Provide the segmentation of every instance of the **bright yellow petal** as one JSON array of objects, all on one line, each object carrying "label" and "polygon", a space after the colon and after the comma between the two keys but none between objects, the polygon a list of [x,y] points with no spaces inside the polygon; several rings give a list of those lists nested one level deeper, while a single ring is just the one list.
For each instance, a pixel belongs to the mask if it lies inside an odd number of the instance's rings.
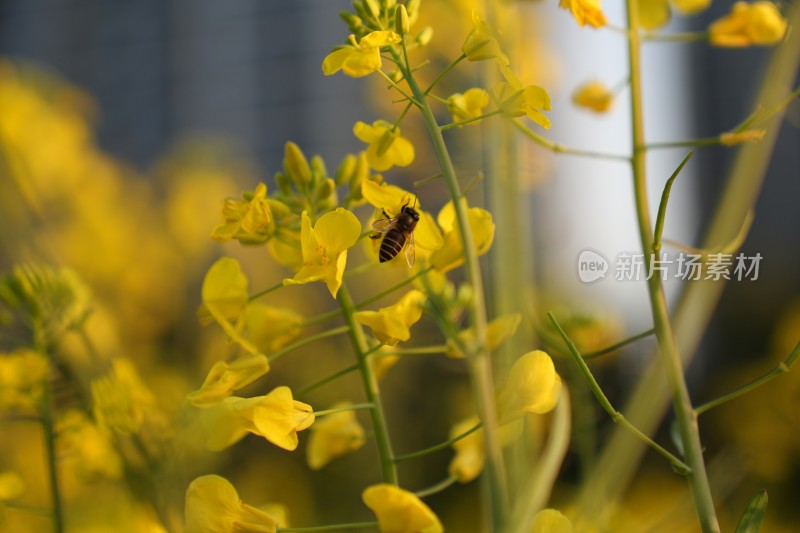
[{"label": "bright yellow petal", "polygon": [[363,493],[362,498],[364,502],[375,514],[379,522],[379,528],[382,533],[443,533],[443,527],[437,516],[415,495],[394,485],[386,484],[369,486]]},{"label": "bright yellow petal", "polygon": [[351,211],[341,208],[337,208],[336,210],[325,214],[318,219],[314,227],[314,231],[318,240],[318,244],[324,247],[329,257],[334,256],[340,252],[348,249],[355,245],[361,233],[361,225],[358,219]]},{"label": "bright yellow petal", "polygon": [[414,201],[414,195],[397,186],[386,184],[382,185],[368,180],[362,183],[362,195],[366,201],[378,209],[384,209],[392,216],[399,214],[400,210],[403,205],[411,205]]},{"label": "bright yellow petal", "polygon": [[324,75],[331,75],[341,70],[346,59],[355,52],[354,47],[348,47],[336,50],[327,55],[323,61],[322,68]]},{"label": "bright yellow petal", "polygon": [[414,235],[416,244],[418,247],[430,252],[440,249],[443,245],[443,237],[441,232],[430,214],[419,210],[420,219],[415,229]]},{"label": "bright yellow petal", "polygon": [[198,407],[208,407],[230,396],[233,392],[242,388],[253,382],[268,372],[269,366],[267,358],[260,354],[240,358],[230,363],[219,361],[212,367],[200,389],[187,395],[187,402]]},{"label": "bright yellow petal", "polygon": [[339,254],[334,264],[328,266],[326,272],[325,280],[330,293],[331,293],[332,297],[336,298],[338,291],[341,286],[347,258],[347,251],[345,250]]},{"label": "bright yellow petal", "polygon": [[385,129],[377,128],[362,121],[358,121],[354,126],[353,131],[356,137],[363,142],[368,143],[377,142],[381,137]]},{"label": "bright yellow petal", "polygon": [[[337,458],[359,449],[366,441],[364,430],[356,418],[355,411],[349,410],[320,417],[312,427],[307,446],[307,463],[312,470],[319,470],[331,461]],[[331,410],[350,406],[351,402],[340,402],[331,406]]]},{"label": "bright yellow petal", "polygon": [[262,436],[277,446],[290,451],[296,449],[298,442],[297,432],[307,428],[314,422],[313,410],[310,405],[293,400],[291,391],[288,387],[282,386],[275,389],[265,396],[259,398],[255,405],[248,405],[248,409],[252,406],[251,421],[255,429],[253,432]]},{"label": "bright yellow petal", "polygon": [[212,306],[226,318],[234,318],[239,315],[246,304],[248,299],[248,280],[242,271],[239,262],[232,258],[224,257],[218,260],[211,266],[204,279],[201,292],[203,302],[207,307]]},{"label": "bright yellow petal", "polygon": [[360,46],[367,47],[382,47],[400,43],[402,39],[400,35],[393,31],[385,30],[380,31],[374,31],[363,37],[359,44]]},{"label": "bright yellow petal", "polygon": [[303,266],[293,278],[288,278],[283,280],[283,285],[304,284],[317,281],[325,280],[329,274],[329,267],[321,265],[312,265],[308,266]]},{"label": "bright yellow petal", "polygon": [[356,78],[365,76],[381,68],[382,64],[380,53],[378,48],[369,48],[365,49],[358,49],[346,58],[343,64],[342,69],[347,75]]}]

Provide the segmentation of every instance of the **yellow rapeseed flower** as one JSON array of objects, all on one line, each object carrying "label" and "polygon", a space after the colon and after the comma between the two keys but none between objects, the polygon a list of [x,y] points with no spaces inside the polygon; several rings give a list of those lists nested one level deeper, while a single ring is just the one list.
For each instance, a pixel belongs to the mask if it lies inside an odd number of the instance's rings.
[{"label": "yellow rapeseed flower", "polygon": [[401,43],[401,36],[394,31],[382,30],[370,32],[357,43],[354,35],[350,35],[348,44],[330,53],[323,61],[322,68],[325,75],[331,75],[341,70],[346,74],[352,77],[360,77],[365,76],[381,68],[382,64],[379,48]]},{"label": "yellow rapeseed flower", "polygon": [[420,319],[423,311],[422,305],[426,298],[423,292],[416,290],[412,290],[407,293],[396,303],[390,306],[382,308],[377,311],[360,311],[355,313],[354,317],[359,323],[371,327],[374,335],[381,343],[392,346],[401,341],[406,341],[410,339],[410,327]]},{"label": "yellow rapeseed flower", "polygon": [[209,372],[201,388],[187,395],[187,402],[198,407],[208,407],[232,395],[233,392],[242,388],[253,382],[268,372],[269,366],[267,358],[263,355],[250,355],[236,360],[229,364],[223,360],[215,363]]},{"label": "yellow rapeseed flower", "polygon": [[559,6],[570,11],[578,23],[582,27],[588,25],[596,28],[605,27],[607,20],[602,8],[600,0],[560,0]]},{"label": "yellow rapeseed flower", "polygon": [[507,382],[498,395],[498,407],[501,422],[508,421],[527,413],[543,414],[553,409],[558,401],[561,390],[561,378],[556,372],[551,358],[544,351],[536,350],[523,355],[512,365]]},{"label": "yellow rapeseed flower", "polygon": [[[446,272],[460,266],[464,261],[464,252],[460,232],[456,223],[455,209],[451,200],[442,208],[437,217],[438,222],[444,233],[443,245],[431,255],[430,262],[436,269],[442,272]],[[490,248],[494,238],[495,228],[491,213],[481,208],[475,207],[468,209],[467,214],[476,250],[479,256],[485,254]]]},{"label": "yellow rapeseed flower", "polygon": [[185,533],[274,533],[278,525],[278,520],[260,509],[244,503],[240,499],[236,490],[230,482],[220,476],[212,475],[200,476],[192,481],[186,491],[185,506]]},{"label": "yellow rapeseed flower", "polygon": [[509,63],[508,57],[502,51],[498,42],[497,33],[491,25],[481,19],[477,12],[473,11],[472,16],[473,28],[467,36],[461,48],[466,57],[470,61],[480,61],[492,59],[497,59],[503,66]]},{"label": "yellow rapeseed flower", "polygon": [[293,399],[291,391],[288,387],[282,386],[276,388],[267,395],[248,398],[230,396],[200,412],[200,424],[204,431],[204,439],[206,448],[212,451],[219,451],[233,445],[249,433],[261,436],[277,446],[290,451],[296,449],[298,445],[297,433],[311,426],[315,419],[311,406]]},{"label": "yellow rapeseed flower", "polygon": [[91,385],[94,418],[100,426],[125,434],[129,434],[138,432],[146,415],[156,415],[158,411],[157,403],[153,394],[141,379],[135,367],[129,360],[122,358],[114,358],[110,373],[92,380]]},{"label": "yellow rapeseed flower", "polygon": [[573,533],[574,529],[569,519],[559,511],[554,509],[543,509],[535,514],[531,526],[530,533]]},{"label": "yellow rapeseed flower", "polygon": [[341,285],[347,258],[347,250],[353,246],[358,241],[361,231],[361,225],[354,213],[342,208],[338,208],[334,211],[329,212],[320,217],[312,228],[310,218],[307,211],[303,211],[301,219],[301,247],[303,258],[303,265],[294,277],[282,280],[284,285],[295,284],[304,284],[316,281],[325,281],[331,294],[335,298]]},{"label": "yellow rapeseed flower", "polygon": [[366,151],[367,157],[370,167],[378,171],[384,171],[396,166],[404,167],[410,165],[416,156],[413,144],[407,139],[401,136],[399,128],[394,128],[392,124],[383,120],[376,120],[371,126],[359,120],[354,126],[353,131],[356,137],[369,145]]},{"label": "yellow rapeseed flower", "polygon": [[240,200],[236,199],[225,199],[222,211],[224,223],[216,227],[211,234],[212,239],[222,242],[234,239],[249,243],[262,243],[268,240],[270,225],[273,221],[270,206],[266,197],[267,189],[265,184],[259,183],[249,199]]},{"label": "yellow rapeseed flower", "polygon": [[581,85],[573,92],[572,97],[573,102],[577,105],[599,113],[604,113],[610,109],[614,100],[614,95],[602,82],[596,81],[590,81]]},{"label": "yellow rapeseed flower", "polygon": [[494,95],[505,117],[517,117],[527,115],[532,121],[548,130],[551,125],[550,121],[541,111],[550,111],[551,107],[549,96],[544,88],[534,85],[524,86],[508,66],[503,66],[501,71],[506,81],[498,83],[494,89]]},{"label": "yellow rapeseed flower", "polygon": [[19,349],[11,353],[0,355],[0,410],[18,409],[27,410],[35,410],[38,406],[50,368],[47,358],[29,349]]},{"label": "yellow rapeseed flower", "polygon": [[677,12],[684,15],[695,15],[707,9],[711,4],[711,0],[637,0],[639,7],[639,21],[642,28],[648,30],[655,30],[665,25],[670,21],[673,9]]},{"label": "yellow rapeseed flower", "polygon": [[[366,442],[365,431],[358,421],[353,410],[347,410],[323,416],[312,426],[306,450],[307,454],[307,463],[312,470],[318,470],[327,465],[330,461],[359,449]],[[335,409],[350,406],[351,402],[340,402],[330,408]]]},{"label": "yellow rapeseed flower", "polygon": [[118,479],[123,475],[123,461],[115,446],[113,437],[108,429],[97,425],[83,412],[76,409],[70,409],[60,414],[56,424],[56,429],[59,437],[58,442],[59,456],[63,458],[63,463],[65,467],[70,469],[78,478],[87,481],[95,481],[99,478]]},{"label": "yellow rapeseed flower", "polygon": [[9,472],[0,472],[0,504],[1,506],[3,501],[9,501],[15,499],[25,491],[25,484],[22,478],[15,472],[7,471]]},{"label": "yellow rapeseed flower", "polygon": [[437,516],[417,496],[410,492],[391,484],[379,484],[368,487],[362,494],[363,501],[375,514],[379,523],[379,530],[383,533],[443,533],[443,527]]},{"label": "yellow rapeseed flower", "polygon": [[254,344],[258,349],[268,353],[277,351],[297,338],[302,332],[300,325],[304,319],[301,315],[289,309],[274,307],[258,303],[250,302],[246,308],[244,318],[248,340]]},{"label": "yellow rapeseed flower", "polygon": [[[447,98],[447,106],[453,117],[453,122],[460,122],[481,116],[484,110],[489,104],[489,95],[484,89],[478,88],[471,88],[462,94],[458,93],[453,94]],[[480,119],[466,124],[471,125],[480,123]]]},{"label": "yellow rapeseed flower", "polygon": [[709,27],[709,43],[715,46],[726,47],[746,47],[756,45],[766,46],[776,44],[782,40],[788,28],[788,22],[781,14],[776,5],[768,1],[759,1],[752,3],[740,2],[735,3],[729,14],[713,22]]},{"label": "yellow rapeseed flower", "polygon": [[[495,349],[507,339],[515,333],[523,317],[517,313],[498,317],[490,322],[487,327],[487,349],[492,352]],[[465,357],[463,351],[459,348],[459,344],[467,346],[475,340],[474,329],[470,329],[462,330],[459,334],[460,343],[457,343],[452,340],[448,341],[448,351],[445,353],[448,357],[459,358]]]}]

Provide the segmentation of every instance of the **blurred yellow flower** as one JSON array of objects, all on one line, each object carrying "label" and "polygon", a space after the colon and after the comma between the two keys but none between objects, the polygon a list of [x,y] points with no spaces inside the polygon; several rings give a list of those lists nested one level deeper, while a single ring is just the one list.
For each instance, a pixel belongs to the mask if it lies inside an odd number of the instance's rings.
[{"label": "blurred yellow flower", "polygon": [[356,216],[351,212],[342,208],[325,214],[319,218],[313,228],[307,211],[303,211],[301,225],[301,244],[303,259],[303,265],[294,277],[282,280],[284,285],[295,284],[303,284],[316,281],[325,281],[331,294],[335,298],[341,285],[347,258],[347,250],[353,246],[358,241],[361,231],[361,225]]},{"label": "blurred yellow flower", "polygon": [[426,298],[423,292],[416,290],[412,290],[407,293],[396,303],[390,306],[382,308],[377,311],[360,311],[355,313],[354,317],[358,322],[371,328],[375,336],[381,343],[392,346],[401,341],[406,341],[410,339],[410,327],[416,323],[422,316],[424,302]]},{"label": "blurred yellow flower", "polygon": [[9,353],[0,353],[0,409],[5,410],[21,409],[33,411],[38,408],[41,397],[50,368],[47,358],[27,348],[21,348]]},{"label": "blurred yellow flower", "polygon": [[384,171],[396,166],[406,167],[414,161],[415,153],[413,144],[407,139],[400,135],[400,129],[383,120],[375,120],[371,126],[359,120],[354,126],[353,131],[356,137],[369,145],[366,152],[370,167],[379,171]]},{"label": "blurred yellow flower", "polygon": [[278,521],[273,517],[260,509],[244,503],[240,499],[236,490],[230,482],[220,476],[212,475],[200,476],[192,481],[186,491],[185,506],[185,533],[274,533],[278,525]]},{"label": "blurred yellow flower", "polygon": [[443,533],[443,527],[437,516],[417,496],[410,492],[391,484],[380,484],[371,486],[364,490],[362,497],[363,501],[375,514],[379,523],[379,530],[383,533]]},{"label": "blurred yellow flower", "polygon": [[8,471],[10,472],[0,472],[0,504],[1,506],[3,501],[13,500],[22,494],[25,490],[25,484],[22,478],[17,473]]},{"label": "blurred yellow flower", "polygon": [[498,407],[501,423],[509,421],[526,413],[543,414],[553,409],[558,401],[561,390],[561,378],[556,372],[552,360],[549,355],[542,351],[537,350],[528,353],[519,358],[512,366],[509,372],[508,380],[498,395]]},{"label": "blurred yellow flower", "polygon": [[360,42],[356,42],[354,34],[349,36],[349,43],[343,47],[330,53],[323,61],[322,68],[325,75],[331,75],[341,70],[346,74],[352,77],[361,77],[369,74],[381,68],[382,64],[379,48],[400,43],[402,37],[393,31],[381,30],[383,31],[374,31],[364,36]]},{"label": "blurred yellow flower", "polygon": [[254,344],[258,349],[267,353],[277,351],[297,338],[302,332],[300,325],[304,319],[301,315],[289,309],[269,306],[253,302],[248,305],[245,311],[244,319],[248,340]]},{"label": "blurred yellow flower", "polygon": [[506,81],[498,83],[494,89],[494,94],[504,115],[508,117],[517,117],[525,115],[534,122],[544,128],[549,129],[551,125],[550,121],[541,111],[550,111],[551,107],[548,93],[541,87],[534,85],[523,86],[521,82],[509,67],[505,66],[500,69]]},{"label": "blurred yellow flower", "polygon": [[683,15],[695,15],[707,9],[711,4],[711,0],[637,0],[639,5],[639,21],[642,28],[648,30],[655,30],[665,25],[670,21],[673,9],[677,12]]},{"label": "blurred yellow flower", "polygon": [[614,95],[602,82],[596,81],[590,81],[581,85],[573,92],[572,97],[573,102],[577,105],[599,113],[604,113],[610,109],[614,101]]},{"label": "blurred yellow flower", "polygon": [[[414,208],[421,217],[414,231],[414,236],[417,249],[417,257],[427,257],[432,251],[441,247],[443,242],[441,233],[429,213],[423,210],[421,204],[413,194],[397,186],[386,184],[379,184],[373,181],[364,181],[361,186],[361,193],[364,199],[378,210],[386,211],[390,217],[397,216],[403,207],[416,204]],[[380,246],[380,240],[374,239],[373,246]]]},{"label": "blurred yellow flower", "polygon": [[268,372],[269,366],[267,358],[263,355],[250,355],[236,360],[229,364],[224,361],[217,361],[208,374],[201,388],[187,395],[186,400],[196,407],[208,407],[230,396],[233,392],[242,388],[253,382]]},{"label": "blurred yellow flower", "polygon": [[[459,122],[475,118],[481,116],[484,110],[489,104],[489,95],[484,89],[478,88],[470,88],[464,93],[455,93],[447,98],[447,105],[448,109],[453,116],[453,122]],[[480,119],[466,124],[471,125],[480,123]]]},{"label": "blurred yellow flower", "polygon": [[573,526],[569,519],[559,511],[554,509],[544,509],[536,513],[533,519],[530,533],[573,533]]},{"label": "blurred yellow flower", "polygon": [[715,46],[726,47],[746,47],[756,45],[766,46],[776,44],[782,40],[788,28],[788,22],[781,14],[776,5],[768,1],[758,1],[750,4],[741,1],[735,3],[729,14],[713,22],[709,27],[709,43]]},{"label": "blurred yellow flower", "polygon": [[582,27],[587,24],[595,28],[599,28],[605,26],[607,22],[606,17],[602,9],[600,0],[559,0],[559,7],[569,10],[573,15],[577,22]]},{"label": "blurred yellow flower", "polygon": [[[489,351],[493,351],[508,338],[515,333],[523,317],[519,314],[502,315],[496,318],[489,323],[487,327],[487,347]],[[448,357],[459,358],[465,357],[463,351],[459,348],[457,343],[448,339],[448,351],[445,353]],[[468,345],[474,341],[474,329],[467,329],[459,332],[460,345]]]},{"label": "blurred yellow flower", "polygon": [[265,184],[259,183],[253,193],[246,195],[244,200],[226,199],[223,203],[222,214],[225,222],[213,230],[211,234],[211,238],[219,242],[235,239],[248,243],[265,243],[269,236],[267,231],[272,219],[270,207],[266,200],[267,188]]},{"label": "blurred yellow flower", "polygon": [[154,396],[141,379],[135,367],[129,360],[120,357],[113,359],[110,372],[91,381],[91,391],[94,417],[99,426],[125,434],[130,434],[138,432],[146,416],[154,416],[158,414],[158,407]]},{"label": "blurred yellow flower", "polygon": [[[437,220],[444,233],[444,241],[442,247],[431,254],[430,263],[439,271],[446,272],[460,266],[464,261],[464,252],[460,232],[456,223],[456,215],[452,201],[446,204],[438,214]],[[485,254],[490,248],[494,238],[495,228],[491,213],[481,208],[468,208],[467,214],[475,247],[479,256]]]},{"label": "blurred yellow flower", "polygon": [[94,481],[98,478],[119,479],[123,472],[123,461],[116,449],[111,435],[108,429],[97,425],[88,418],[86,414],[76,409],[70,409],[60,414],[56,424],[56,429],[59,437],[57,441],[59,456],[62,460],[64,465],[73,471],[77,477],[86,481]]},{"label": "blurred yellow flower", "polygon": [[473,28],[467,36],[461,48],[462,51],[469,61],[480,61],[492,59],[497,59],[501,65],[507,65],[509,62],[508,58],[502,51],[498,42],[497,34],[493,27],[481,19],[477,12],[473,11],[472,16]]},{"label": "blurred yellow flower", "polygon": [[[359,423],[353,410],[346,410],[321,417],[312,427],[310,433],[306,450],[308,466],[313,470],[319,470],[334,459],[352,452],[360,448],[366,441],[364,429]],[[331,409],[344,408],[352,404],[348,402],[340,402],[331,406]]]},{"label": "blurred yellow flower", "polygon": [[[449,475],[455,478],[462,484],[467,483],[478,477],[482,471],[485,463],[484,440],[483,429],[481,428],[453,443],[452,446],[456,453],[449,465],[448,469]],[[479,417],[473,416],[458,423],[453,426],[449,435],[451,439],[463,434],[468,431],[480,422]]]},{"label": "blurred yellow flower", "polygon": [[701,12],[707,9],[711,4],[711,0],[671,0],[671,3],[675,10],[684,15],[693,15]]}]

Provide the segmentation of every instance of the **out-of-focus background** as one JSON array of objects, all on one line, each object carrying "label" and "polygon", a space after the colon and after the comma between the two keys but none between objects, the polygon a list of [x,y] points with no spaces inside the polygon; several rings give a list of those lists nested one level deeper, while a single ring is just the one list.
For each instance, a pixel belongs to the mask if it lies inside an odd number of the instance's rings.
[{"label": "out-of-focus background", "polygon": [[[241,259],[255,293],[290,275],[261,248],[214,243],[208,235],[221,221],[221,201],[264,182],[273,189],[273,174],[281,168],[285,141],[296,141],[306,153],[323,155],[332,173],[344,155],[362,149],[352,132],[352,123],[397,116],[380,80],[321,75],[322,58],[347,35],[337,13],[350,3],[330,0],[204,0],[196,1],[6,0],[0,4],[0,270],[7,272],[20,262],[70,267],[83,280],[90,295],[89,344],[76,333],[64,341],[63,353],[71,368],[87,368],[87,349],[107,361],[125,359],[142,391],[138,399],[149,434],[120,442],[99,434],[85,415],[85,391],[67,384],[57,397],[70,417],[63,422],[62,460],[70,531],[157,531],[155,523],[178,521],[184,486],[196,475],[216,471],[235,481],[243,500],[254,504],[282,501],[296,526],[370,519],[359,499],[360,489],[378,479],[372,443],[316,473],[306,469],[303,446],[292,455],[251,436],[225,453],[209,454],[177,435],[183,396],[198,387],[212,363],[232,352],[222,333],[198,324],[199,286],[210,264],[222,254]],[[542,303],[574,314],[574,332],[596,348],[648,328],[644,285],[607,280],[592,286],[579,283],[574,260],[581,249],[593,248],[609,256],[638,249],[627,165],[558,155],[523,145],[517,168],[529,192],[530,251],[536,268],[529,273]],[[800,337],[800,179],[800,106],[789,105],[743,251],[763,256],[758,281],[729,282],[691,369],[690,382],[698,403],[748,381],[782,361]],[[582,29],[553,2],[518,2],[518,22],[528,38],[515,57],[527,57],[524,81],[545,86],[552,98],[550,138],[567,146],[620,153],[630,151],[626,89],[610,113],[598,116],[572,106],[569,94],[584,80],[601,77],[611,87],[627,77],[624,41],[616,32]],[[709,454],[732,462],[737,473],[722,477],[723,519],[731,522],[758,488],[769,489],[771,531],[789,531],[800,519],[793,504],[800,490],[800,438],[797,433],[800,378],[796,370],[763,389],[703,417],[703,436]],[[727,50],[692,44],[647,43],[644,69],[648,138],[655,142],[715,135],[736,125],[752,110],[772,49]],[[396,367],[383,383],[397,451],[412,451],[446,439],[451,423],[469,414],[468,385],[462,365],[449,359],[413,358]],[[664,235],[697,246],[734,161],[736,149],[702,149],[675,185]],[[47,508],[48,494],[41,430],[21,420],[0,421],[0,473],[15,470],[26,484],[20,503]],[[345,339],[320,342],[273,367],[269,386],[255,385],[246,391],[260,395],[280,383],[300,387],[352,363]],[[475,1],[423,0],[423,24],[434,25],[433,64],[443,66],[459,53]],[[609,395],[620,405],[654,346],[643,340],[597,368]],[[477,481],[430,498],[429,503],[452,531],[468,531],[477,521],[479,490]],[[607,432],[577,435],[554,501],[567,502]],[[328,293],[316,285],[275,292],[269,304],[289,307],[308,317],[332,307]],[[418,161],[407,169],[389,171],[386,180],[405,186],[437,172],[420,125],[403,124],[418,146]],[[450,456],[445,453],[402,468],[403,486],[420,489],[442,479]],[[483,167],[478,128],[453,134],[458,170],[468,176]],[[10,506],[0,510],[0,531],[47,531],[50,518]],[[653,154],[651,172],[653,210],[662,185],[686,152],[669,150]],[[718,1],[706,12],[689,20],[676,15],[666,31],[698,31],[729,10],[732,2]],[[341,386],[314,391],[308,402],[326,406],[346,396],[360,398],[360,382],[352,375]],[[649,456],[636,486],[652,486],[670,476],[665,465]],[[444,85],[453,93],[478,82],[477,71],[467,68]],[[25,339],[11,327],[0,338],[0,353],[11,354]],[[159,464],[129,464],[119,458],[132,455],[145,462],[149,454],[114,449],[115,444],[152,451]],[[418,192],[434,213],[446,200],[441,187]],[[606,1],[605,11],[616,26],[624,25],[623,3]],[[416,342],[432,344],[440,338],[432,324],[422,322]],[[375,275],[355,295],[362,300],[386,282]],[[631,500],[631,517],[661,502]],[[676,300],[682,287],[673,285],[670,296]],[[674,500],[685,489],[677,480]],[[597,409],[588,419],[603,420]]]}]

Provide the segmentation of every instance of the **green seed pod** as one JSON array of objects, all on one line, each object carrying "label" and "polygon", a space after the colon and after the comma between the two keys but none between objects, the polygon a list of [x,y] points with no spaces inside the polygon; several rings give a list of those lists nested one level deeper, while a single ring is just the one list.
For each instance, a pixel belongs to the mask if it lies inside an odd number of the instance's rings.
[{"label": "green seed pod", "polygon": [[392,128],[388,128],[383,134],[380,139],[378,143],[376,152],[378,156],[383,155],[391,146],[394,142],[398,134],[397,130]]},{"label": "green seed pod", "polygon": [[335,181],[336,185],[343,185],[351,181],[357,164],[357,157],[353,154],[347,154],[340,163],[335,176]]},{"label": "green seed pod", "polygon": [[417,36],[416,41],[418,45],[423,47],[427,45],[431,40],[433,36],[433,29],[429,26],[424,27]]},{"label": "green seed pod", "polygon": [[405,6],[401,4],[396,8],[395,13],[395,31],[402,36],[406,35],[409,31],[409,27],[410,29],[408,14]]},{"label": "green seed pod", "polygon": [[312,181],[311,169],[305,156],[299,147],[294,142],[287,142],[285,148],[284,171],[296,184],[301,185],[309,183]]}]

